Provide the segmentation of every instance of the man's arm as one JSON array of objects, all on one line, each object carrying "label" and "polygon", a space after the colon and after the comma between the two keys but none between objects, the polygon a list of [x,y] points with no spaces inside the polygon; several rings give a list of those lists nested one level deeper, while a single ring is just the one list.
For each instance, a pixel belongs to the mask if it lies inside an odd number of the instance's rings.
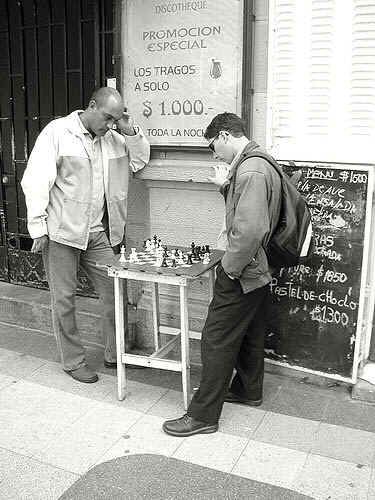
[{"label": "man's arm", "polygon": [[236,207],[232,227],[228,228],[227,237],[227,247],[224,255],[222,259],[222,265],[226,273],[231,277],[239,278],[247,265],[252,261],[263,242],[265,237],[269,231],[270,225],[266,179],[263,173],[256,172],[245,172],[237,176],[236,183],[236,191],[240,193]]},{"label": "man's arm", "polygon": [[136,126],[132,117],[125,111],[123,116],[117,123],[118,128],[125,139],[129,152],[129,163],[133,172],[140,170],[149,162],[150,156],[150,145],[148,141],[145,137],[140,127]]},{"label": "man's arm", "polygon": [[31,238],[35,240],[32,251],[38,251],[40,246],[44,246],[46,238],[40,238],[48,234],[46,219],[47,219],[47,209],[49,201],[49,192],[55,181],[57,173],[57,147],[55,143],[52,126],[47,125],[39,135],[29,158],[26,170],[22,179],[21,184],[25,197],[27,210],[28,228]]}]

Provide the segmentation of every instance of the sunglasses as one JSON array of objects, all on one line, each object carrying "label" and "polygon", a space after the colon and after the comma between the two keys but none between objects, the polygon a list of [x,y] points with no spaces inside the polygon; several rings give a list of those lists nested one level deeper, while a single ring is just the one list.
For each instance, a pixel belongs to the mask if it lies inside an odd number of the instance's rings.
[{"label": "sunglasses", "polygon": [[218,136],[220,134],[218,134],[214,136],[208,144],[208,148],[213,152],[215,152],[214,142]]}]

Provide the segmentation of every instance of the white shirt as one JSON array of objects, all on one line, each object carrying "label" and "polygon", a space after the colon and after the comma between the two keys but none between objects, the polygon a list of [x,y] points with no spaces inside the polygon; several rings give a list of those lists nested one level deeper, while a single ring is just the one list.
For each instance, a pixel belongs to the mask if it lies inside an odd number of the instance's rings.
[{"label": "white shirt", "polygon": [[95,232],[104,231],[103,220],[105,205],[104,171],[103,166],[102,148],[101,145],[100,137],[96,136],[93,138],[84,126],[80,119],[79,120],[81,128],[84,135],[85,145],[90,157],[92,169],[92,177],[93,181],[92,190],[92,203],[90,219],[90,232]]}]

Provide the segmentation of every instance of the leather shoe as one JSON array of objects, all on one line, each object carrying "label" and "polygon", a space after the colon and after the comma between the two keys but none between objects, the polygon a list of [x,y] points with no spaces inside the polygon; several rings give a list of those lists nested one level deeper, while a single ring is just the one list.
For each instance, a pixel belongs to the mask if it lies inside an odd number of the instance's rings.
[{"label": "leather shoe", "polygon": [[[112,362],[104,360],[104,366],[107,368],[113,369],[117,369],[117,363],[116,361]],[[131,364],[125,364],[126,368],[135,369],[142,369],[147,368],[144,366],[137,365]]]},{"label": "leather shoe", "polygon": [[74,370],[68,370],[70,371],[65,370],[72,378],[80,382],[85,383],[94,383],[98,381],[98,375],[87,367],[88,366],[84,365]]},{"label": "leather shoe", "polygon": [[182,417],[177,419],[165,421],[162,428],[165,432],[170,435],[180,437],[186,437],[201,433],[204,434],[213,433],[218,430],[218,424],[209,424],[195,419],[186,414]]},{"label": "leather shoe", "polygon": [[260,406],[263,402],[262,398],[258,399],[246,399],[241,397],[230,391],[228,391],[225,397],[224,402],[239,404],[250,406]]}]

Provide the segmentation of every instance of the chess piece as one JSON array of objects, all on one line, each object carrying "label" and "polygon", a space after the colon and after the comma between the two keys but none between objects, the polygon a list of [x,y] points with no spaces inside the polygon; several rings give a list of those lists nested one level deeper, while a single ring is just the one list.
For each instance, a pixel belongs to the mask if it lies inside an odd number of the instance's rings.
[{"label": "chess piece", "polygon": [[151,250],[151,240],[149,237],[145,242],[145,248],[147,252],[150,252]]},{"label": "chess piece", "polygon": [[160,267],[168,267],[168,265],[165,253],[164,253],[162,258],[162,262]]},{"label": "chess piece", "polygon": [[205,265],[209,264],[210,262],[210,255],[207,251],[205,254],[204,252],[204,255],[202,263]]},{"label": "chess piece", "polygon": [[193,263],[192,258],[192,254],[193,253],[189,252],[187,254],[187,263],[188,265],[192,265]]},{"label": "chess piece", "polygon": [[126,262],[125,251],[125,247],[126,246],[122,245],[120,251],[120,255],[119,262],[122,263]]},{"label": "chess piece", "polygon": [[160,251],[157,256],[155,266],[158,267],[162,267],[163,262],[164,258],[162,253]]},{"label": "chess piece", "polygon": [[136,248],[131,248],[131,253],[129,257],[129,261],[130,263],[134,263],[139,262],[138,256],[137,253]]},{"label": "chess piece", "polygon": [[178,265],[184,265],[185,263],[183,254],[182,250],[178,250],[178,259],[177,261]]}]

